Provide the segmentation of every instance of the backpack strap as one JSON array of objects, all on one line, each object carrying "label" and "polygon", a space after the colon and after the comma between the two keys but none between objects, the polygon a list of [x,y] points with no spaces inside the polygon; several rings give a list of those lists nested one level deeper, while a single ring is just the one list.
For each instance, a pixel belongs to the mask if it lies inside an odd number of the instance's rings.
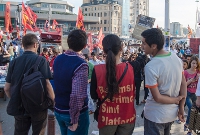
[{"label": "backpack strap", "polygon": [[40,56],[38,56],[34,65],[33,66],[33,70],[34,72],[39,70],[38,69],[40,63],[42,59],[42,57]]},{"label": "backpack strap", "polygon": [[33,64],[33,65],[28,71],[24,73],[24,77],[30,74],[30,73],[38,71],[38,68],[40,63],[42,59],[41,55],[40,57],[39,55],[36,60],[35,64]]}]

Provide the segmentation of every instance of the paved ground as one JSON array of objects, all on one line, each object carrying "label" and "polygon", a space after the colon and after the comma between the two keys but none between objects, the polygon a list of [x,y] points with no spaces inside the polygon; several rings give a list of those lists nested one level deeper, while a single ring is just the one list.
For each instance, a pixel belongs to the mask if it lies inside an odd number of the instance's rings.
[{"label": "paved ground", "polygon": [[[14,129],[14,120],[12,116],[7,115],[6,110],[6,108],[8,101],[9,100],[5,101],[1,98],[0,99],[0,117],[2,121],[3,119],[2,127],[3,131],[3,135],[13,135]],[[133,135],[141,135],[145,134],[143,132],[144,129],[143,124],[143,120],[140,116],[141,113],[143,109],[144,105],[143,103],[142,105],[136,106],[136,111],[137,115],[136,122],[136,126]],[[187,133],[183,131],[183,122],[182,124],[178,124],[175,122],[172,127],[171,133],[173,134],[171,135],[183,135]],[[96,135],[92,133],[94,133],[98,130],[96,121],[93,120],[93,116],[91,114],[90,119],[90,123],[89,134],[87,135]],[[59,127],[56,121],[56,135],[61,135]],[[141,101],[143,98],[144,92],[145,91],[141,90],[141,94],[140,99]],[[31,130],[29,134],[31,135]],[[98,132],[95,134],[98,135]]]}]

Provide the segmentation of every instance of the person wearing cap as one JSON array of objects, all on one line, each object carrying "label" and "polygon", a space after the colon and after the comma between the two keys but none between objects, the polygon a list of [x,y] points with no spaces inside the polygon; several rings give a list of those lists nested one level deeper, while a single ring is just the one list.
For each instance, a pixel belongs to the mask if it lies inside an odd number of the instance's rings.
[{"label": "person wearing cap", "polygon": [[95,53],[93,51],[91,54],[92,59],[88,61],[94,65],[96,65],[100,64],[100,60],[98,60]]}]

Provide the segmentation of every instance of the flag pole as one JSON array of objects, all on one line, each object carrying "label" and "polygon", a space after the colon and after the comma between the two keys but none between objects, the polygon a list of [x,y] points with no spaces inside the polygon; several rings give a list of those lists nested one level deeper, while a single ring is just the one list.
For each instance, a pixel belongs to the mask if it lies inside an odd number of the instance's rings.
[{"label": "flag pole", "polygon": [[50,23],[52,11],[51,13],[51,4],[49,4],[49,15],[48,18],[49,26],[48,30],[50,27]]}]

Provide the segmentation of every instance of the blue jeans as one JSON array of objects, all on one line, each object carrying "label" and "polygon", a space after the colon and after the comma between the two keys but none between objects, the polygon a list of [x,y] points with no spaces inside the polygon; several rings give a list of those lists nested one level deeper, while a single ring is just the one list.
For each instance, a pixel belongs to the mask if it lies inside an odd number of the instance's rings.
[{"label": "blue jeans", "polygon": [[196,97],[195,93],[191,93],[187,91],[186,104],[188,108],[188,113],[186,121],[187,126],[189,124],[190,114],[190,113],[192,106],[195,102],[197,98]]},{"label": "blue jeans", "polygon": [[73,125],[69,123],[71,123],[70,115],[68,114],[60,114],[56,112],[55,113],[56,118],[60,127],[61,133],[63,135],[88,135],[89,123],[89,113],[90,112],[86,111],[82,113],[81,113],[79,117],[78,124],[78,129],[77,127],[76,131],[72,131],[68,129],[68,125],[69,126]]}]

